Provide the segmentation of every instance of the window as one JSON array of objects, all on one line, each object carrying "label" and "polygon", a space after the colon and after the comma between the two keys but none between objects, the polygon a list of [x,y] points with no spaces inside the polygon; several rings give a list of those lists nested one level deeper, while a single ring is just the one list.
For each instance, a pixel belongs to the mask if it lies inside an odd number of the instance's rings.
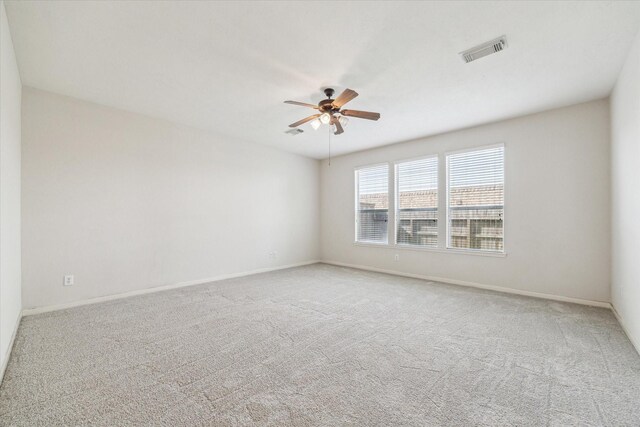
[{"label": "window", "polygon": [[388,216],[389,202],[388,198],[389,168],[387,164],[363,168],[356,170],[356,241],[361,242],[387,243],[388,239]]},{"label": "window", "polygon": [[422,159],[404,162],[396,164],[396,244],[438,247],[438,157],[430,157]]},{"label": "window", "polygon": [[504,147],[500,146],[447,155],[448,203],[448,248],[470,249],[485,251],[503,251],[504,207]]}]

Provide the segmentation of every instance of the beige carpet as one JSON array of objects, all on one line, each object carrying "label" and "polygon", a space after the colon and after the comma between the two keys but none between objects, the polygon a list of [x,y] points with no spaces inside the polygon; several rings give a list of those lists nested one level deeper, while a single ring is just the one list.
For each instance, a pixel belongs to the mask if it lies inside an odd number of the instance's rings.
[{"label": "beige carpet", "polygon": [[323,425],[416,425],[478,426],[483,425],[575,425],[640,426],[640,359],[609,310],[515,296],[318,264],[23,318],[0,393],[0,425],[41,426],[76,425],[126,426]]}]

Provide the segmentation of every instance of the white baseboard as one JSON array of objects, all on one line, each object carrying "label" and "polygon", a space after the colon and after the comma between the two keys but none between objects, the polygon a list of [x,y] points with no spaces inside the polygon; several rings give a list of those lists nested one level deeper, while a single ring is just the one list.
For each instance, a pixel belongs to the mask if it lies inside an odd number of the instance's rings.
[{"label": "white baseboard", "polygon": [[625,326],[625,322],[612,303],[611,308],[618,322],[621,326],[626,335],[638,354],[640,355],[640,342],[636,342]]},{"label": "white baseboard", "polygon": [[323,260],[322,263],[338,266],[353,268],[363,270],[419,279],[482,289],[505,293],[520,295],[550,300],[574,303],[591,306],[607,308],[611,309],[611,304],[607,302],[582,299],[556,295],[515,289],[483,284],[440,277],[415,274],[392,270],[383,269],[374,267],[344,263],[335,261]]},{"label": "white baseboard", "polygon": [[238,273],[226,274],[204,279],[181,282],[173,284],[149,288],[122,293],[87,299],[49,306],[35,307],[23,309],[22,314],[26,316],[31,315],[55,311],[81,306],[109,301],[113,300],[163,291],[202,284],[234,278],[242,277],[256,274],[291,268],[318,263],[321,262],[318,260],[312,260],[304,262],[280,266],[257,269]]},{"label": "white baseboard", "polygon": [[21,311],[16,322],[5,356],[4,360],[0,368],[0,386],[4,378],[4,376],[12,351],[14,343],[17,333],[19,326],[23,316],[23,312]]}]

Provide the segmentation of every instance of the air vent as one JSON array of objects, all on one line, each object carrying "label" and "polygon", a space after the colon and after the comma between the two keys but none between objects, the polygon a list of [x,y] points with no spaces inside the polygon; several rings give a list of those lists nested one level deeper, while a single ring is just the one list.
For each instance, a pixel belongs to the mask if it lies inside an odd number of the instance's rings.
[{"label": "air vent", "polygon": [[294,128],[286,131],[285,132],[285,133],[293,136],[297,135],[304,132],[302,129]]},{"label": "air vent", "polygon": [[507,48],[507,44],[506,37],[502,36],[467,50],[460,53],[460,55],[466,63],[474,61],[478,59],[501,51]]}]

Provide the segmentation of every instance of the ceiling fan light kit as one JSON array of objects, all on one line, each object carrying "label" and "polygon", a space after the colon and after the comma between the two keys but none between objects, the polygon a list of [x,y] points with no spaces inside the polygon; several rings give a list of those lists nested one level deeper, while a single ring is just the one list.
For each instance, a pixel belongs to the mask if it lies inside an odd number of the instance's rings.
[{"label": "ceiling fan light kit", "polygon": [[331,117],[329,113],[324,113],[320,116],[320,120],[322,124],[329,124],[331,120]]},{"label": "ceiling fan light kit", "polygon": [[337,97],[333,100],[334,89],[328,88],[323,91],[328,98],[319,102],[317,106],[312,104],[295,101],[283,101],[286,103],[315,109],[319,112],[289,125],[289,127],[294,128],[309,122],[313,129],[317,130],[322,124],[331,126],[335,135],[342,134],[348,122],[347,116],[377,121],[380,117],[379,113],[355,110],[342,110],[341,108],[347,103],[359,95],[358,93],[350,89],[346,89]]},{"label": "ceiling fan light kit", "polygon": [[311,121],[310,124],[314,130],[316,130],[320,127],[321,123],[322,122],[318,119],[315,119]]}]

